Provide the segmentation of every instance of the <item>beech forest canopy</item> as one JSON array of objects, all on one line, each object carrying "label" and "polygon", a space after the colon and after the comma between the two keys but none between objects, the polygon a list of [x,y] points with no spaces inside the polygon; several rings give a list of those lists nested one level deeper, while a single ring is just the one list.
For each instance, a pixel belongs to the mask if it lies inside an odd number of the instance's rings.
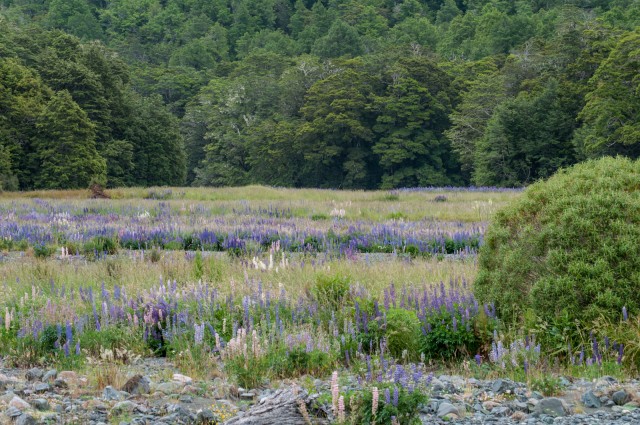
[{"label": "beech forest canopy", "polygon": [[574,163],[605,155],[640,156],[640,0],[423,0],[0,0],[0,190],[47,188],[83,188],[94,182],[109,186],[194,185],[230,186],[256,183],[277,186],[368,189],[439,185],[523,186]]}]

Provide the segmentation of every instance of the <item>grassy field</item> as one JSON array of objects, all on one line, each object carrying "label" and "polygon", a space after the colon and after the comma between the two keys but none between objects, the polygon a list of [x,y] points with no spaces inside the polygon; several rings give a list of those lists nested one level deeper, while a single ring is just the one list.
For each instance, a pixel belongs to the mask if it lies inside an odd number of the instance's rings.
[{"label": "grassy field", "polygon": [[101,376],[105,349],[127,354],[114,361],[124,363],[136,356],[166,356],[187,374],[206,380],[220,375],[244,387],[260,387],[266,383],[308,375],[325,378],[338,368],[373,384],[374,375],[387,373],[389,363],[414,368],[446,368],[477,376],[507,376],[518,379],[546,376],[551,368],[581,375],[620,374],[617,348],[607,347],[595,369],[583,361],[585,347],[578,363],[572,356],[556,357],[558,340],[544,339],[548,323],[528,317],[529,325],[516,329],[504,328],[495,316],[491,304],[478,305],[471,288],[477,271],[477,249],[489,219],[498,209],[521,194],[517,191],[423,189],[386,192],[357,192],[249,187],[228,189],[161,188],[113,190],[111,200],[88,199],[88,192],[61,192],[5,193],[0,196],[0,354],[15,366],[47,365],[89,371],[98,389],[112,381]]}]

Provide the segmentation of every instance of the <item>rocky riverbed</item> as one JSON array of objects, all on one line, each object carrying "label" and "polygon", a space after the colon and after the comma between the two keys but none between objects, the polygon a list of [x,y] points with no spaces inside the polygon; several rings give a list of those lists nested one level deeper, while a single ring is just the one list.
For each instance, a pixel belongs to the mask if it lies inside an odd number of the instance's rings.
[{"label": "rocky riverbed", "polygon": [[[31,424],[152,424],[156,425],[229,423],[234,424],[307,424],[300,410],[301,404],[305,404],[312,423],[330,423],[332,419],[330,406],[322,406],[317,395],[330,392],[330,382],[311,379],[274,383],[274,388],[254,390],[238,388],[220,378],[200,382],[180,373],[165,359],[145,359],[135,365],[122,366],[121,374],[127,377],[123,384],[96,390],[95,378],[74,372],[35,368],[27,370],[0,367],[0,423]],[[603,377],[595,381],[562,379],[562,390],[557,397],[546,397],[530,389],[524,384],[505,379],[483,380],[447,375],[435,375],[431,381],[429,401],[421,407],[420,418],[423,424],[457,423],[462,424],[640,424],[640,380],[620,382],[611,377]],[[346,378],[345,389],[358,389],[357,380]]]}]

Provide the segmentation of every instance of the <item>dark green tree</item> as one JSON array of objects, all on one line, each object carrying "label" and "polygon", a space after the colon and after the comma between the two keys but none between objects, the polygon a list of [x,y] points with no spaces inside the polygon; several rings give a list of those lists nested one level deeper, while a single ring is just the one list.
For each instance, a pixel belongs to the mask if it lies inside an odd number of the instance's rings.
[{"label": "dark green tree", "polygon": [[585,123],[577,138],[580,147],[587,152],[622,153],[636,157],[640,156],[640,29],[623,35],[607,58],[600,66],[589,83],[590,91],[586,96],[586,104],[578,117]]},{"label": "dark green tree", "polygon": [[304,152],[305,162],[302,168],[304,186],[338,187],[351,188],[375,187],[379,177],[374,157],[371,151],[374,135],[372,129],[375,117],[369,106],[376,88],[376,83],[357,61],[342,63],[343,70],[315,83],[308,92],[305,104],[301,109],[306,122],[299,129],[299,144],[298,149]]},{"label": "dark green tree", "polygon": [[95,145],[95,129],[87,115],[73,100],[70,94],[66,91],[60,91],[55,94],[37,119],[36,126],[38,137],[36,144],[36,151],[40,164],[38,173],[35,178],[35,188],[55,189],[59,188],[68,189],[86,188],[93,182],[106,183],[106,164],[104,159],[99,155]]},{"label": "dark green tree", "polygon": [[475,143],[475,167],[473,178],[475,184],[481,186],[522,186],[551,175],[560,168],[575,163],[575,154],[571,140],[575,124],[574,117],[566,113],[562,108],[557,82],[551,79],[541,92],[531,94],[524,92],[516,98],[505,101],[496,108],[492,117],[488,122],[484,136]]},{"label": "dark green tree", "polygon": [[184,142],[179,130],[178,120],[169,112],[159,96],[145,98],[135,94],[131,94],[130,102],[135,113],[131,118],[130,124],[124,133],[124,139],[133,145],[133,184],[143,186],[173,185],[178,186],[184,184],[186,175],[186,157],[184,149]]}]

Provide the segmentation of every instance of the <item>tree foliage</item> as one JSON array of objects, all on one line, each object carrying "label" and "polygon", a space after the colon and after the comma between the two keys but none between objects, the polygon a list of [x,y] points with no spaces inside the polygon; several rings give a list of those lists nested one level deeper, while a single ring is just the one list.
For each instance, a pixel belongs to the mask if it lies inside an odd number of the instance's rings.
[{"label": "tree foliage", "polygon": [[365,189],[433,185],[476,185],[525,186],[579,160],[610,154],[640,156],[638,120],[638,31],[640,8],[638,1],[435,0],[424,1],[350,0],[329,3],[312,0],[68,0],[0,0],[0,66],[7,75],[0,75],[0,148],[3,188],[36,188],[41,161],[36,151],[35,121],[55,94],[66,90],[93,126],[95,149],[106,164],[106,183],[110,186],[173,184],[228,185],[257,184]]}]

